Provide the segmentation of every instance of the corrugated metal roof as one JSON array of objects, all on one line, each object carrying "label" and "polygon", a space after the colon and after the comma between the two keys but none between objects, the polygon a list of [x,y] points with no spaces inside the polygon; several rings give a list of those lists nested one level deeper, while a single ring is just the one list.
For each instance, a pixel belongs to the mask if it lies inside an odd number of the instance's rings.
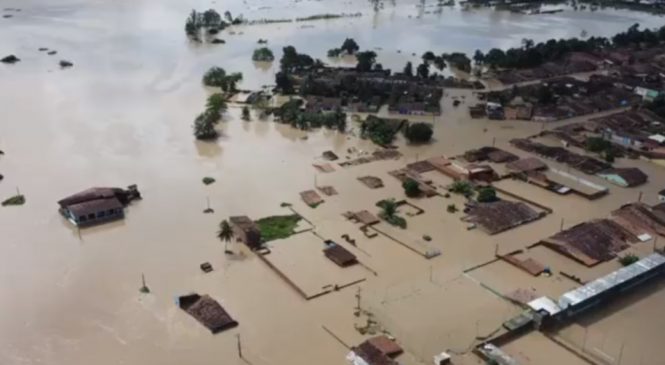
[{"label": "corrugated metal roof", "polygon": [[555,315],[561,311],[561,309],[556,302],[548,297],[543,296],[543,297],[538,298],[531,301],[528,304],[529,307],[537,312],[541,310],[545,310],[547,312],[551,315]]},{"label": "corrugated metal roof", "polygon": [[564,294],[559,298],[558,305],[563,309],[569,306],[579,304],[621,284],[633,278],[660,266],[665,265],[665,257],[657,253],[655,253],[628,266],[624,267],[605,276],[595,280],[583,286]]}]

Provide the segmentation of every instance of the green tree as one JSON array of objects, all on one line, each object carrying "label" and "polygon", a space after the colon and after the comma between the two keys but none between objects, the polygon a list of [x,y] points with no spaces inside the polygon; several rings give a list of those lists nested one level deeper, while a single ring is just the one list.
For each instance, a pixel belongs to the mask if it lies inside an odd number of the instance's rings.
[{"label": "green tree", "polygon": [[250,121],[251,120],[251,116],[249,108],[246,106],[245,105],[242,109],[242,119],[246,121]]},{"label": "green tree", "polygon": [[473,188],[471,184],[467,181],[463,181],[459,180],[461,181],[455,181],[452,185],[450,189],[451,192],[469,197],[469,196],[473,195]]},{"label": "green tree", "polygon": [[214,93],[208,97],[206,104],[206,110],[214,114],[220,115],[227,110],[227,105],[225,97],[222,93]]},{"label": "green tree", "polygon": [[356,68],[357,70],[366,72],[372,70],[372,67],[376,60],[376,53],[372,51],[365,51],[356,53],[357,63]]},{"label": "green tree", "polygon": [[435,56],[433,52],[431,51],[427,51],[422,55],[422,59],[424,62],[433,61],[435,58]]},{"label": "green tree", "polygon": [[608,141],[600,137],[590,137],[586,139],[585,146],[586,150],[592,152],[599,153],[607,150],[611,148],[611,143]]},{"label": "green tree", "polygon": [[264,47],[254,50],[252,57],[253,62],[254,61],[261,62],[272,62],[274,59],[274,55],[270,48]]},{"label": "green tree", "polygon": [[204,12],[201,17],[202,19],[202,25],[206,27],[220,27],[222,22],[221,20],[221,16],[213,9],[209,9]]},{"label": "green tree", "polygon": [[446,68],[446,64],[444,58],[440,56],[436,56],[434,60],[433,61],[434,66],[440,71],[444,70]]},{"label": "green tree", "polygon": [[397,204],[395,200],[396,199],[387,199],[382,201],[382,216],[386,219],[390,219],[395,217],[397,212]]},{"label": "green tree", "polygon": [[422,122],[415,122],[409,124],[404,131],[404,134],[408,141],[412,143],[425,143],[430,141],[433,133],[432,125],[428,123]]},{"label": "green tree", "polygon": [[219,225],[219,229],[217,234],[217,238],[224,242],[225,242],[225,253],[232,253],[232,252],[228,250],[228,243],[234,238],[234,234],[233,230],[227,220],[223,220]]},{"label": "green tree", "polygon": [[476,50],[474,54],[473,59],[476,65],[480,65],[484,62],[485,58],[484,54],[480,50]]},{"label": "green tree", "polygon": [[351,38],[346,38],[341,47],[339,48],[343,51],[346,51],[346,53],[351,54],[353,54],[359,50],[359,47],[355,40]]},{"label": "green tree", "polygon": [[429,74],[429,65],[426,63],[421,63],[417,68],[417,72],[418,76],[424,79],[428,78]]},{"label": "green tree", "polygon": [[496,190],[492,187],[484,187],[479,190],[477,197],[477,201],[480,202],[492,202],[497,200]]},{"label": "green tree", "polygon": [[218,134],[214,127],[219,119],[219,115],[213,115],[211,112],[207,111],[198,115],[195,120],[193,125],[194,135],[197,139],[202,140],[209,140],[217,138]]},{"label": "green tree", "polygon": [[293,94],[294,92],[293,81],[292,83],[291,79],[287,73],[283,72],[277,72],[275,77],[276,87],[284,94]]},{"label": "green tree", "polygon": [[223,68],[219,67],[211,67],[204,75],[202,81],[204,85],[212,87],[221,87],[221,86],[226,78],[226,72]]},{"label": "green tree", "polygon": [[413,75],[413,70],[412,63],[408,61],[403,71],[403,73],[407,76],[412,77]]},{"label": "green tree", "polygon": [[407,180],[403,182],[402,186],[406,195],[409,197],[416,197],[420,195],[421,193],[420,187],[417,181],[416,181],[412,179],[407,179]]}]

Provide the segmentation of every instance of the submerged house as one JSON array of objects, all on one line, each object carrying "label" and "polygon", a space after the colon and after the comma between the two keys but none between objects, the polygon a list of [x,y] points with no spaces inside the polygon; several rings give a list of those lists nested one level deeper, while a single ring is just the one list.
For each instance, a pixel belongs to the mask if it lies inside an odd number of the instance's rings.
[{"label": "submerged house", "polygon": [[92,225],[106,222],[124,217],[124,207],[128,205],[132,200],[141,198],[140,193],[135,185],[131,185],[127,189],[98,187],[85,190],[58,201],[60,213],[67,219],[74,224],[78,226]]},{"label": "submerged house", "polygon": [[261,233],[255,222],[246,216],[233,216],[228,219],[238,241],[245,243],[250,249],[259,249],[262,245]]},{"label": "submerged house", "polygon": [[648,179],[648,176],[638,168],[616,168],[600,172],[598,175],[616,185],[623,187],[632,187],[640,185],[646,183]]}]

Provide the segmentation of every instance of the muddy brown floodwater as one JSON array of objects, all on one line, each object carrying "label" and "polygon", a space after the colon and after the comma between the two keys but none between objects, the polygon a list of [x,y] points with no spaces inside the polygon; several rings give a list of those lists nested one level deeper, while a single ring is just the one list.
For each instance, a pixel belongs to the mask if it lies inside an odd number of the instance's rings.
[{"label": "muddy brown floodwater", "polygon": [[[306,133],[268,122],[241,122],[238,108],[231,108],[222,126],[223,136],[215,143],[194,142],[190,125],[210,92],[199,84],[204,71],[215,64],[244,74],[243,88],[256,88],[273,82],[275,66],[255,65],[250,58],[258,38],[267,38],[278,59],[285,44],[320,58],[347,37],[354,37],[363,48],[375,48],[384,67],[399,68],[425,51],[465,51],[520,45],[521,39],[578,36],[583,29],[590,35],[610,35],[638,21],[646,26],[658,26],[662,18],[635,12],[604,10],[593,12],[566,11],[548,16],[528,16],[485,10],[444,9],[441,14],[431,14],[432,2],[421,12],[414,2],[389,3],[376,15],[365,1],[292,2],[260,1],[87,0],[2,0],[2,8],[19,7],[22,11],[0,21],[0,54],[16,54],[22,62],[0,66],[0,147],[6,154],[0,157],[0,197],[5,198],[19,189],[27,198],[26,206],[0,208],[0,364],[237,364],[235,333],[241,336],[244,356],[254,365],[291,364],[343,364],[346,349],[320,328],[325,325],[351,344],[360,338],[353,328],[354,288],[308,302],[300,297],[252,254],[234,245],[235,256],[224,256],[222,244],[214,238],[217,223],[230,215],[245,214],[255,218],[283,212],[281,201],[298,202],[297,192],[311,188],[315,174],[311,165],[323,151],[331,149],[343,157],[350,146],[367,151],[372,146],[352,136],[324,130]],[[541,127],[527,123],[493,123],[469,120],[463,108],[454,109],[447,97],[444,116],[434,121],[436,143],[422,147],[401,146],[406,158],[336,172],[319,178],[339,189],[341,195],[314,212],[298,205],[322,233],[332,237],[354,228],[339,215],[347,208],[372,208],[376,200],[400,193],[400,187],[385,172],[417,157],[457,152],[493,141],[504,146],[510,138],[533,133]],[[453,219],[442,220],[439,212],[415,221],[413,226],[445,241],[444,226],[452,232],[451,241],[437,243],[444,252],[442,260],[431,262],[444,286],[479,302],[465,315],[482,317],[480,325],[457,317],[453,326],[441,331],[441,341],[463,325],[453,346],[464,347],[478,330],[487,331],[513,312],[508,307],[480,316],[496,300],[458,277],[462,268],[492,256],[495,240],[474,232],[470,235]],[[57,214],[56,200],[90,186],[124,186],[137,183],[145,199],[129,207],[124,221],[78,231]],[[212,7],[251,19],[305,16],[328,12],[363,12],[363,17],[306,23],[242,26],[220,34],[226,45],[193,45],[184,37],[184,21],[191,8],[202,10]],[[358,241],[368,254],[361,259],[380,274],[362,285],[370,292],[398,296],[408,282],[426,279],[430,263],[388,240]],[[214,336],[175,306],[174,297],[194,291],[213,295],[241,324],[236,330]],[[508,235],[507,250],[525,244],[558,226],[558,216]],[[354,178],[369,173],[380,175],[388,184],[382,192],[369,193]],[[404,342],[423,360],[432,355],[438,344],[414,345]],[[575,211],[571,216],[604,215],[609,202],[596,209],[584,202],[588,215]],[[463,312],[464,301],[438,299],[450,306],[452,315]],[[204,276],[197,266],[208,260],[216,271]],[[145,275],[151,294],[139,294],[141,273]],[[213,176],[218,182],[207,187],[200,183],[203,176]],[[398,314],[408,308],[395,304],[384,309]],[[208,197],[216,213],[202,215]],[[72,60],[74,67],[60,70],[60,59]],[[433,328],[414,327],[421,339]],[[59,52],[52,56],[38,50],[41,46]],[[422,306],[423,296],[408,299]],[[564,211],[574,211],[567,203],[559,203]],[[448,248],[460,257],[445,255]],[[628,199],[628,193],[619,193],[619,199]],[[469,92],[454,92],[471,99]],[[423,203],[437,209],[435,201]]]}]

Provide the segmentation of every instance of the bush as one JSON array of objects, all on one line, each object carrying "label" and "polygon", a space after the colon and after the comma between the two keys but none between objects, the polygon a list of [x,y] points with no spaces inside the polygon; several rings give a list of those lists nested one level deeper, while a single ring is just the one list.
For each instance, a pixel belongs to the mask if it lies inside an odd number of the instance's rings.
[{"label": "bush", "polygon": [[469,182],[465,181],[455,181],[452,185],[450,189],[450,191],[454,193],[463,195],[468,197],[473,195],[473,188],[471,184]]},{"label": "bush", "polygon": [[455,204],[449,204],[447,207],[447,212],[450,213],[454,213],[458,211],[458,209]]},{"label": "bush", "polygon": [[274,60],[274,56],[273,52],[267,47],[263,47],[258,49],[254,50],[252,57],[253,62],[254,61],[261,62],[271,62]]},{"label": "bush", "polygon": [[639,257],[637,255],[630,253],[620,258],[619,257],[619,261],[623,266],[627,266],[639,261]]},{"label": "bush", "polygon": [[428,123],[420,122],[416,122],[408,125],[404,132],[405,137],[412,143],[425,143],[430,141],[433,133],[432,125]]},{"label": "bush", "polygon": [[599,153],[607,150],[611,148],[611,144],[610,142],[599,137],[590,137],[586,139],[586,146],[585,146],[588,151],[593,152]]},{"label": "bush", "polygon": [[402,185],[404,189],[405,193],[408,197],[416,197],[420,195],[421,193],[420,187],[417,181],[416,181],[412,179],[407,179]]},{"label": "bush", "polygon": [[209,185],[215,182],[216,180],[214,178],[210,177],[204,177],[202,180],[203,184],[208,185]]},{"label": "bush", "polygon": [[498,200],[496,193],[496,190],[492,187],[483,187],[478,191],[477,200],[479,202],[492,202]]}]

